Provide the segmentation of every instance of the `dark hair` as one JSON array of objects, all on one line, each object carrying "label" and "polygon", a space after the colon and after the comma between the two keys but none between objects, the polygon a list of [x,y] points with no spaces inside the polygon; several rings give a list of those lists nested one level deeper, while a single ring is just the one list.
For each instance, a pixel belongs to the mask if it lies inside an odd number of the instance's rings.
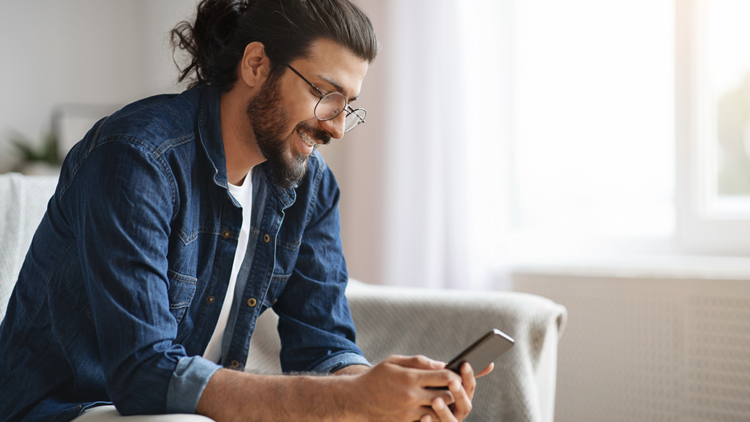
[{"label": "dark hair", "polygon": [[180,70],[179,82],[194,76],[188,87],[210,84],[226,91],[230,90],[237,78],[237,67],[248,44],[257,41],[264,45],[266,54],[271,61],[271,74],[283,73],[286,64],[295,59],[307,57],[312,43],[318,39],[329,39],[347,48],[358,57],[371,62],[375,59],[379,44],[370,20],[365,13],[348,0],[202,0],[199,4],[194,23],[182,21],[171,31],[171,42],[174,55],[178,48],[187,52],[191,57],[190,64]]}]

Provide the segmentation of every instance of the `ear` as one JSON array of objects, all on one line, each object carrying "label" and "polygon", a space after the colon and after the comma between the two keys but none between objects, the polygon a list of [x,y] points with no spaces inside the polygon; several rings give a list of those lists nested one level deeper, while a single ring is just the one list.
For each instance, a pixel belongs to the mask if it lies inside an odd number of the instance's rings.
[{"label": "ear", "polygon": [[264,51],[264,45],[259,42],[252,42],[247,45],[240,63],[240,76],[246,85],[252,88],[257,86],[261,86],[269,74],[270,68],[270,62]]}]

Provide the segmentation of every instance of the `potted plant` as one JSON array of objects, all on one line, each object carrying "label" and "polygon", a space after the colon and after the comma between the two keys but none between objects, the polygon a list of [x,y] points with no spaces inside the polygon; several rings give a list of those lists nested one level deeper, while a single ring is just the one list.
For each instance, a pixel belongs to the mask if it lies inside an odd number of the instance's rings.
[{"label": "potted plant", "polygon": [[19,133],[14,131],[10,139],[11,144],[15,147],[17,152],[20,157],[20,161],[16,166],[15,170],[28,175],[59,175],[61,163],[61,159],[58,152],[58,144],[57,137],[54,131],[50,131],[43,135],[42,144],[40,147],[35,147],[30,139]]}]

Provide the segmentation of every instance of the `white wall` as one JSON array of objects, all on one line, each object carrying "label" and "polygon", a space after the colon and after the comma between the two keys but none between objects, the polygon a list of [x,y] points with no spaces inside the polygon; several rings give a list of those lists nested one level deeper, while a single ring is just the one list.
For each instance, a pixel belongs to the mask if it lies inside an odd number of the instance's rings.
[{"label": "white wall", "polygon": [[17,131],[36,141],[40,140],[42,132],[48,130],[53,108],[61,104],[109,104],[122,105],[145,96],[161,92],[178,90],[172,84],[177,75],[168,46],[167,32],[180,20],[192,13],[196,0],[161,0],[157,2],[145,0],[39,0],[31,2],[14,2],[3,0],[0,16],[0,119],[0,172],[10,171],[16,159],[8,141],[11,131]]},{"label": "white wall", "polygon": [[342,240],[350,276],[369,283],[387,284],[383,278],[385,261],[383,243],[385,206],[383,202],[387,170],[386,161],[386,122],[385,97],[388,91],[388,69],[390,52],[388,35],[388,17],[390,0],[354,0],[371,18],[382,46],[377,58],[370,66],[356,106],[367,109],[366,123],[348,134],[342,139],[319,149],[336,176],[342,192],[340,206],[342,225]]}]

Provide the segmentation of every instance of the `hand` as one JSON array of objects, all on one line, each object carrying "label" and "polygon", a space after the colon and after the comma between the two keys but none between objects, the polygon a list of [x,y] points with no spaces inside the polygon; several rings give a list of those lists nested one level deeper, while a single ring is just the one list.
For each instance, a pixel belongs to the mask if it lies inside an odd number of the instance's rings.
[{"label": "hand", "polygon": [[[408,357],[394,355],[362,374],[353,376],[356,387],[351,391],[358,403],[352,403],[354,412],[365,415],[368,421],[401,421],[408,422],[419,421],[424,415],[436,420],[440,419],[434,408],[434,404],[436,400],[449,405],[454,403],[454,395],[452,390],[438,389],[430,389],[426,387],[448,387],[453,384],[460,386],[457,390],[466,397],[461,376],[445,368],[445,363],[432,360],[423,356]],[[467,407],[464,402],[460,404],[461,411]]]},{"label": "hand", "polygon": [[[476,383],[472,368],[469,363],[464,363],[461,367],[462,384],[457,381],[452,381],[449,385],[449,390],[453,395],[455,402],[449,406],[439,397],[434,399],[432,403],[432,408],[441,422],[460,422],[471,412],[473,396],[476,388]],[[487,375],[494,369],[494,363],[491,364],[475,377],[478,378]],[[433,416],[427,414],[422,416],[419,422],[434,422]]]}]

